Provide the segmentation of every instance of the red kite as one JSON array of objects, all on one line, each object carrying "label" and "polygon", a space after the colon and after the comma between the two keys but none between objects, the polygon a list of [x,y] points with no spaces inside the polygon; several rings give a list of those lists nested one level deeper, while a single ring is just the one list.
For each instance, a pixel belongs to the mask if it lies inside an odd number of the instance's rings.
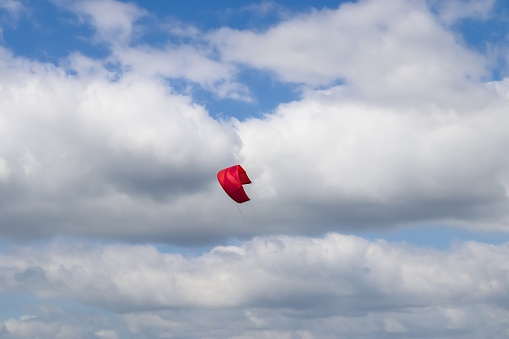
[{"label": "red kite", "polygon": [[238,203],[243,203],[250,200],[242,186],[244,184],[250,184],[251,182],[246,173],[244,169],[240,165],[237,165],[221,170],[217,175],[220,184],[225,191],[232,199]]}]

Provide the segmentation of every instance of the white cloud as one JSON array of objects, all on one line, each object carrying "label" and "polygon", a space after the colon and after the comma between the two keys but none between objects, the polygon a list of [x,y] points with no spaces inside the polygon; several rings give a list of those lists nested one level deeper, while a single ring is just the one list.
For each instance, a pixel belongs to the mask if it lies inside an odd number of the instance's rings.
[{"label": "white cloud", "polygon": [[337,80],[345,80],[347,84],[361,90],[364,95],[381,98],[389,97],[435,100],[437,96],[448,94],[451,88],[464,84],[466,79],[476,79],[484,74],[484,64],[483,59],[457,44],[453,34],[443,29],[424,3],[404,0],[376,1],[365,0],[355,4],[345,3],[336,10],[323,10],[301,15],[281,23],[265,32],[240,31],[223,28],[209,36],[216,42],[226,61],[245,63],[253,67],[271,69],[285,81],[309,84],[313,86],[327,85]]},{"label": "white cloud", "polygon": [[117,339],[118,337],[116,332],[112,330],[101,330],[95,333],[96,337],[100,338],[109,339]]},{"label": "white cloud", "polygon": [[[0,66],[2,77],[1,93],[5,99],[1,102],[2,120],[0,124],[2,135],[0,155],[7,165],[3,167],[2,203],[3,232],[31,236],[63,231],[63,227],[72,233],[121,232],[145,233],[154,226],[140,227],[140,221],[151,219],[159,225],[152,229],[167,234],[171,221],[177,233],[182,233],[182,225],[190,230],[207,226],[202,212],[191,214],[199,206],[219,193],[220,187],[212,186],[218,169],[234,162],[233,148],[237,138],[228,123],[220,123],[208,116],[204,108],[193,103],[189,97],[174,94],[163,81],[131,73],[111,82],[112,75],[100,63],[81,57],[77,76],[66,75],[63,68],[13,57],[4,51]],[[16,220],[30,229],[12,228],[7,220]],[[205,215],[213,211],[214,204],[203,207],[210,210]],[[199,222],[187,220],[189,216],[203,220]],[[167,204],[171,199],[179,199],[174,204]],[[109,217],[101,216],[101,209]]]},{"label": "white cloud", "polygon": [[[312,313],[288,314],[281,310],[267,311],[258,308],[248,312],[241,312],[237,309],[224,312],[217,310],[208,310],[187,312],[177,311],[163,311],[140,314],[130,314],[123,317],[133,328],[138,324],[139,330],[133,333],[143,333],[148,336],[157,337],[157,335],[185,335],[198,338],[206,336],[212,338],[334,338],[339,336],[351,338],[382,338],[413,337],[436,338],[466,338],[473,339],[484,336],[503,337],[507,335],[506,322],[507,311],[481,305],[473,307],[465,307],[469,323],[462,327],[451,327],[451,320],[448,315],[451,309],[446,307],[427,307],[419,309],[404,309],[393,312],[387,312],[383,310],[375,310],[366,315],[358,316],[336,316],[330,315],[323,318],[314,318]],[[265,320],[266,324],[259,326],[249,320],[254,313]],[[150,318],[156,318],[157,322],[147,322],[147,327],[139,325],[138,319]],[[172,325],[165,327],[161,324],[172,321]],[[187,320],[192,317],[193,321],[190,324]],[[394,328],[398,323],[403,325]]]},{"label": "white cloud", "polygon": [[[323,224],[312,222],[321,210],[320,221],[348,225],[376,224],[425,220],[489,220],[499,223],[499,228],[506,228],[507,184],[508,166],[503,155],[508,144],[507,131],[506,100],[479,84],[477,102],[490,103],[480,108],[466,102],[473,97],[464,99],[464,108],[375,106],[349,96],[348,90],[338,87],[306,94],[301,101],[283,105],[264,120],[253,119],[237,125],[243,145],[240,153],[244,163],[258,180],[257,191],[267,205],[276,206],[280,214],[272,213],[275,225],[293,218],[294,223],[308,217],[305,222],[319,229]],[[257,203],[262,211],[269,211],[271,207]]]},{"label": "white cloud", "polygon": [[266,204],[261,207],[264,212],[274,210],[271,204],[277,204],[277,212],[271,212],[272,222],[270,228],[289,222],[283,232],[292,232],[299,221],[306,225],[300,231],[307,232],[311,223],[315,229],[329,229],[330,225],[353,227],[416,222],[424,220],[468,224],[468,220],[484,220],[484,226],[469,224],[475,228],[507,230],[507,164],[503,155],[508,143],[506,124],[506,99],[494,87],[505,88],[503,82],[495,86],[481,83],[487,61],[460,44],[452,33],[442,27],[424,3],[399,0],[386,1],[361,1],[355,4],[347,3],[334,10],[316,11],[287,20],[262,33],[224,28],[210,35],[227,61],[244,63],[251,67],[271,70],[285,81],[303,83],[309,86],[326,85],[341,78],[342,85],[320,90],[305,90],[301,100],[280,106],[264,119],[253,119],[236,125],[244,146],[240,151],[242,162],[249,167],[257,178]]},{"label": "white cloud", "polygon": [[[22,248],[0,256],[0,277],[2,293],[23,292],[53,299],[65,299],[124,314],[124,321],[132,334],[141,333],[155,337],[159,334],[185,334],[192,338],[203,337],[206,330],[211,337],[238,337],[261,334],[328,336],[339,333],[353,337],[387,337],[395,333],[402,333],[410,337],[420,333],[429,337],[439,337],[445,333],[459,337],[484,333],[501,333],[505,330],[508,301],[506,297],[509,248],[506,244],[496,246],[473,242],[460,244],[448,251],[439,251],[380,241],[371,242],[358,237],[330,234],[322,238],[289,237],[285,236],[255,238],[236,246],[219,246],[197,257],[184,257],[179,254],[163,254],[152,246],[71,244],[58,242],[36,248]],[[232,326],[221,327],[228,321]]]},{"label": "white cloud", "polygon": [[[235,81],[236,68],[216,60],[215,52],[203,38],[201,33],[197,28],[172,20],[158,24],[156,28],[169,37],[188,38],[192,41],[188,44],[180,44],[164,43],[157,47],[149,46],[139,41],[147,28],[137,22],[150,14],[133,3],[112,0],[102,1],[95,0],[83,1],[70,1],[54,0],[54,2],[78,15],[85,22],[92,26],[96,31],[96,40],[108,44],[112,54],[105,59],[104,63],[108,66],[112,64],[121,66],[119,71],[135,73],[139,76],[159,77],[182,80],[192,88],[192,84],[197,84],[206,90],[214,93],[220,98],[230,98],[235,100],[252,101],[249,90],[246,86]],[[84,58],[73,52],[70,56],[71,66],[79,67],[83,65],[79,62],[84,62]]]},{"label": "white cloud", "polygon": [[123,45],[128,44],[135,29],[135,22],[146,15],[146,11],[135,4],[131,2],[126,2],[111,0],[87,0],[83,1],[67,0],[52,0],[53,2],[70,10],[77,14],[81,20],[90,22],[96,30],[96,39],[101,42],[106,42],[114,45],[118,44]]},{"label": "white cloud", "polygon": [[[213,92],[220,98],[232,98],[236,100],[241,100],[248,101],[252,100],[248,88],[234,80],[237,71],[235,67],[220,62],[214,59],[213,50],[207,47],[193,46],[188,45],[180,46],[169,45],[161,49],[152,48],[148,46],[142,46],[120,50],[116,50],[116,54],[119,60],[124,67],[128,67],[134,73],[151,77],[162,77],[172,79],[179,79],[191,84],[198,84],[206,90]],[[187,92],[192,93],[191,89]]]}]

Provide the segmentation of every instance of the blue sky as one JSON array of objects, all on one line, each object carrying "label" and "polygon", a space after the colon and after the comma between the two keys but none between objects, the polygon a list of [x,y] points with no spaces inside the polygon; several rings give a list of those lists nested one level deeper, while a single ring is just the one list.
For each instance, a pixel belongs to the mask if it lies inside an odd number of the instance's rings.
[{"label": "blue sky", "polygon": [[[45,1],[0,0],[0,336],[7,338],[277,338],[399,338],[403,337],[448,338],[508,337],[509,187],[509,132],[508,31],[509,5],[502,0],[227,1],[191,1],[49,0]],[[217,184],[216,172],[239,162],[254,183],[246,189],[252,201],[236,207]]]}]

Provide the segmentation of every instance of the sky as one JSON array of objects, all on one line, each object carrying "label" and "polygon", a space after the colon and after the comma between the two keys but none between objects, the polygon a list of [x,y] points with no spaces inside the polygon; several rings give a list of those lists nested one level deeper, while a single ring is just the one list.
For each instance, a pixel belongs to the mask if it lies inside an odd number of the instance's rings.
[{"label": "sky", "polygon": [[[0,338],[188,338],[299,338],[509,338],[509,179],[509,3],[501,0],[216,1],[0,0]],[[221,169],[241,163],[253,183],[244,187],[251,201],[237,206],[219,186],[216,175]]]}]

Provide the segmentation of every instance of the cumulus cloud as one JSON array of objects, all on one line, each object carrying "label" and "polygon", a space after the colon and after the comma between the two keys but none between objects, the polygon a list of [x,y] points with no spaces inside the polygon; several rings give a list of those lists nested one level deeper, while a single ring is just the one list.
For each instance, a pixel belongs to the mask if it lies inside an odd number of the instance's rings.
[{"label": "cumulus cloud", "polygon": [[[508,301],[506,296],[509,247],[505,245],[496,246],[473,242],[460,244],[448,251],[431,250],[382,241],[370,241],[352,236],[330,234],[322,238],[311,238],[280,236],[256,238],[236,246],[219,246],[204,254],[194,257],[161,253],[152,246],[110,245],[100,247],[87,244],[55,242],[36,248],[22,248],[0,256],[1,289],[3,293],[15,292],[32,293],[40,297],[71,300],[101,309],[121,313],[130,333],[144,333],[154,338],[163,333],[187,335],[192,338],[204,337],[201,328],[205,328],[209,337],[233,337],[285,335],[333,336],[335,332],[349,334],[355,337],[386,337],[398,333],[411,337],[417,334],[434,337],[440,332],[460,337],[482,333],[503,333],[505,326],[503,314],[507,314]],[[108,335],[113,328],[105,327],[101,333]],[[218,326],[205,325],[213,320]],[[228,322],[232,326],[220,326]]]},{"label": "cumulus cloud", "polygon": [[[505,129],[506,113],[506,100],[487,90],[482,101],[490,103],[479,111],[471,111],[466,103],[464,111],[429,107],[419,108],[375,106],[349,97],[341,87],[335,87],[324,91],[308,93],[301,101],[282,106],[264,120],[253,119],[238,125],[243,144],[240,152],[244,163],[254,170],[262,189],[260,195],[266,199],[267,204],[277,205],[282,219],[295,217],[295,221],[309,217],[305,222],[319,228],[320,224],[313,221],[318,211],[322,211],[320,219],[324,224],[329,216],[329,223],[352,225],[410,222],[420,220],[489,220],[499,224],[498,228],[505,228],[507,215],[507,163],[503,155],[509,141]],[[314,211],[307,215],[306,208]]]},{"label": "cumulus cloud", "polygon": [[189,84],[189,90],[184,90],[185,93],[191,94],[193,89],[191,84],[197,84],[204,89],[216,94],[219,99],[232,98],[236,100],[251,101],[252,99],[248,87],[233,80],[237,72],[236,68],[231,65],[225,64],[214,59],[214,51],[208,47],[194,47],[189,45],[181,46],[169,45],[163,48],[154,48],[147,46],[142,46],[116,51],[118,60],[123,66],[128,68],[140,75],[144,75],[150,77],[161,77],[182,80]]},{"label": "cumulus cloud", "polygon": [[[0,147],[1,234],[18,237],[64,234],[133,239],[154,239],[176,243],[211,243],[231,237],[247,237],[266,233],[313,234],[363,227],[383,228],[434,221],[488,230],[507,230],[508,164],[503,155],[507,147],[507,81],[482,83],[486,59],[461,45],[422,2],[392,0],[382,4],[377,1],[362,1],[291,17],[264,32],[238,31],[226,28],[205,35],[192,30],[194,38],[164,47],[117,45],[105,59],[94,59],[75,51],[56,66],[13,56],[5,47],[0,50],[1,93],[5,99],[0,103],[2,140]],[[226,97],[249,99],[249,90],[235,80],[238,64],[273,72],[283,81],[302,83],[304,87],[300,100],[280,105],[261,119],[216,121],[206,109],[192,101],[192,93],[182,94],[171,81],[180,78]],[[257,215],[244,222],[240,213],[230,204],[216,182],[215,174],[221,169],[241,161],[255,183],[253,205]],[[105,32],[117,26],[131,40],[132,26],[145,11],[129,3],[67,2],[67,6],[110,6],[120,19],[103,24],[99,18],[91,21]]]},{"label": "cumulus cloud", "polygon": [[416,96],[434,100],[439,88],[446,93],[453,87],[463,85],[466,79],[476,79],[484,74],[484,66],[482,58],[456,43],[453,33],[444,30],[424,3],[400,0],[383,1],[361,1],[357,3],[345,3],[335,10],[326,9],[298,16],[260,33],[223,28],[209,36],[219,47],[225,60],[244,63],[253,67],[271,69],[284,81],[309,84],[313,86],[328,85],[339,79],[361,90],[365,95],[381,97],[397,95],[398,99],[410,96],[414,101]]},{"label": "cumulus cloud", "polygon": [[[284,219],[295,217],[287,231],[294,228],[296,220],[304,220],[316,230],[327,224],[350,225],[409,223],[427,219],[466,224],[468,220],[485,220],[484,228],[507,229],[507,164],[503,156],[508,140],[500,123],[506,120],[506,97],[499,93],[506,83],[483,83],[487,61],[461,44],[452,33],[443,27],[425,4],[420,2],[394,0],[385,2],[365,1],[344,4],[334,11],[326,9],[295,17],[261,33],[223,28],[209,36],[217,43],[225,60],[272,71],[283,81],[299,83],[315,88],[304,91],[301,100],[280,106],[264,119],[253,119],[236,125],[244,146],[239,150],[244,163],[252,167],[263,186],[263,196],[267,198],[266,210],[270,210],[269,204],[276,203],[280,216],[273,212],[276,224],[284,223]],[[329,85],[339,79],[342,84],[338,87]],[[318,90],[315,86],[328,86],[326,90]]]},{"label": "cumulus cloud", "polygon": [[131,2],[126,2],[111,0],[87,0],[83,1],[67,0],[51,0],[56,4],[65,8],[75,13],[82,21],[90,23],[96,30],[96,34],[95,39],[99,42],[104,42],[112,44],[126,45],[131,39],[135,29],[136,21],[149,14],[143,9]]},{"label": "cumulus cloud", "polygon": [[[146,27],[139,23],[141,19],[149,16],[148,12],[133,3],[110,0],[106,1],[69,1],[53,0],[56,4],[74,13],[83,21],[96,30],[94,41],[106,44],[111,52],[104,62],[110,66],[115,66],[122,70],[135,72],[138,76],[159,77],[183,81],[190,87],[186,94],[191,92],[193,83],[216,94],[220,98],[230,98],[247,101],[252,100],[249,90],[246,86],[235,81],[236,68],[231,65],[218,61],[215,50],[203,39],[202,34],[196,27],[189,26],[174,19],[170,19],[153,27]],[[162,43],[158,46],[151,46],[143,42],[142,36],[153,29],[168,37],[168,42]],[[186,39],[190,40],[188,44],[181,44],[170,42],[173,38],[177,40]]]},{"label": "cumulus cloud", "polygon": [[[99,71],[67,75],[64,69],[12,57],[5,49],[0,67],[2,75],[2,95],[7,99],[2,101],[2,165],[2,213],[4,233],[34,235],[51,234],[65,228],[73,233],[105,231],[110,232],[119,226],[123,232],[137,229],[141,232],[139,216],[162,219],[158,222],[160,230],[191,213],[195,205],[210,197],[210,185],[215,178],[216,169],[234,161],[232,150],[235,145],[236,136],[228,126],[210,118],[204,108],[191,102],[190,97],[174,94],[164,82],[138,78],[133,74],[112,82],[109,72],[98,63],[89,62],[89,67]],[[97,207],[109,215],[106,220]],[[12,223],[18,224],[19,228],[12,228]]]}]

